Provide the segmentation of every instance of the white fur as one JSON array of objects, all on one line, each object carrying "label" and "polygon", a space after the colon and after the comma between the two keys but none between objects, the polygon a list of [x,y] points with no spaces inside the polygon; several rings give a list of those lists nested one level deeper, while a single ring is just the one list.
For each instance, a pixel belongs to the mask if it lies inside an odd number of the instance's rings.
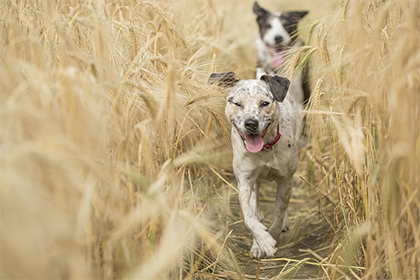
[{"label": "white fur", "polygon": [[278,13],[274,13],[275,17],[270,18],[269,23],[271,27],[266,33],[263,38],[263,41],[269,46],[273,46],[276,44],[275,37],[280,35],[283,39],[283,44],[287,45],[291,42],[291,37],[283,26],[279,18],[278,17],[282,14]]},{"label": "white fur", "polygon": [[[251,153],[246,150],[243,139],[237,130],[243,130],[242,124],[244,119],[249,117],[249,109],[245,108],[238,110],[228,104],[226,108],[226,113],[230,118],[232,125],[233,169],[238,183],[239,199],[243,213],[245,224],[253,235],[253,243],[251,250],[253,257],[257,258],[274,256],[277,250],[275,246],[282,230],[288,228],[288,218],[287,209],[291,193],[293,175],[297,169],[298,161],[298,143],[301,132],[300,128],[301,120],[299,107],[289,94],[282,102],[274,101],[276,107],[273,114],[277,118],[270,126],[271,128],[264,137],[265,141],[272,141],[277,134],[277,123],[279,123],[279,130],[282,135],[280,139],[272,148],[255,153]],[[258,191],[261,180],[269,180],[277,182],[277,193],[274,211],[274,220],[269,228],[262,224],[258,203]],[[262,81],[250,80],[242,80],[240,86],[233,88],[229,94],[228,98],[256,98],[256,91],[271,94],[269,87]]]}]

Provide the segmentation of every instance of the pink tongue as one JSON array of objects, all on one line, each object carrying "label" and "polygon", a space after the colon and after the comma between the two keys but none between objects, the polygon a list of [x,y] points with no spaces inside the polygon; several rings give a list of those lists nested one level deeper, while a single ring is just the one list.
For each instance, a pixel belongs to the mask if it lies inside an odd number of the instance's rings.
[{"label": "pink tongue", "polygon": [[250,134],[246,134],[246,148],[249,152],[256,153],[262,150],[263,146],[264,146],[264,142],[263,138],[259,135]]},{"label": "pink tongue", "polygon": [[279,53],[275,53],[273,56],[273,60],[272,58],[271,63],[272,67],[277,68],[281,66],[283,62],[283,56]]}]

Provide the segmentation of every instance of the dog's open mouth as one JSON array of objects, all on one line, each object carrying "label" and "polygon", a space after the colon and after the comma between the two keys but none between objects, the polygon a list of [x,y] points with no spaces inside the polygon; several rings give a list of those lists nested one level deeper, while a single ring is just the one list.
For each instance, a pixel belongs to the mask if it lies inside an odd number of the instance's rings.
[{"label": "dog's open mouth", "polygon": [[287,46],[282,44],[278,44],[273,46],[267,45],[267,46],[270,53],[270,54],[279,53],[285,51],[287,48]]},{"label": "dog's open mouth", "polygon": [[277,68],[281,66],[283,63],[283,56],[282,51],[283,53],[283,48],[279,49],[275,47],[269,47],[268,50],[270,53],[272,58],[271,61],[271,65],[273,68]]},{"label": "dog's open mouth", "polygon": [[282,65],[284,61],[283,52],[286,48],[286,46],[277,46],[271,47],[273,46],[268,46],[268,49],[270,54],[272,58],[271,61],[271,65],[273,68],[277,68],[281,66]]},{"label": "dog's open mouth", "polygon": [[267,127],[259,134],[244,134],[240,131],[238,129],[238,131],[244,142],[247,150],[252,153],[257,153],[262,150],[264,146],[264,142],[263,138],[267,131]]}]

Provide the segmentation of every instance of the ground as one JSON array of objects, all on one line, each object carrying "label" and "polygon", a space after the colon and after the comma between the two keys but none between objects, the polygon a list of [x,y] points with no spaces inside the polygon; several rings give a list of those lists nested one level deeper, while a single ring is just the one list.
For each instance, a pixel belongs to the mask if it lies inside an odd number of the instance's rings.
[{"label": "ground", "polygon": [[[302,183],[296,183],[289,207],[290,228],[287,232],[283,233],[281,244],[276,245],[279,249],[272,261],[268,259],[258,261],[250,258],[249,252],[252,242],[252,235],[243,223],[239,203],[232,201],[232,212],[240,222],[232,225],[232,242],[237,246],[232,246],[234,252],[240,263],[242,270],[247,278],[256,279],[258,267],[259,267],[259,279],[265,279],[275,277],[293,267],[296,263],[276,259],[302,260],[306,258],[321,260],[324,259],[331,248],[334,232],[328,217],[325,216],[325,212],[332,212],[333,209],[325,209],[321,212],[319,196],[315,191],[306,186]],[[260,203],[264,218],[263,223],[268,226],[272,220],[272,211],[275,199],[275,185],[267,184],[261,190],[261,194]],[[323,275],[322,270],[317,266],[307,264],[303,264],[299,269],[295,269],[287,278],[292,277],[295,279],[314,279]]]}]

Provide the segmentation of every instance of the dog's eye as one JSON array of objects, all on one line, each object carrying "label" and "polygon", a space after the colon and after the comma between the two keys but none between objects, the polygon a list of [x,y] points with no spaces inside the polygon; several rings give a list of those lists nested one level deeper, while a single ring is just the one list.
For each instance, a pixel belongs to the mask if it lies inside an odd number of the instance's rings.
[{"label": "dog's eye", "polygon": [[273,26],[271,24],[267,24],[266,23],[265,28],[269,29]]},{"label": "dog's eye", "polygon": [[266,107],[270,105],[270,103],[266,101],[264,101],[259,105],[262,107]]},{"label": "dog's eye", "polygon": [[238,102],[235,102],[231,100],[228,100],[230,104],[232,104],[239,107],[242,107],[242,104]]}]

